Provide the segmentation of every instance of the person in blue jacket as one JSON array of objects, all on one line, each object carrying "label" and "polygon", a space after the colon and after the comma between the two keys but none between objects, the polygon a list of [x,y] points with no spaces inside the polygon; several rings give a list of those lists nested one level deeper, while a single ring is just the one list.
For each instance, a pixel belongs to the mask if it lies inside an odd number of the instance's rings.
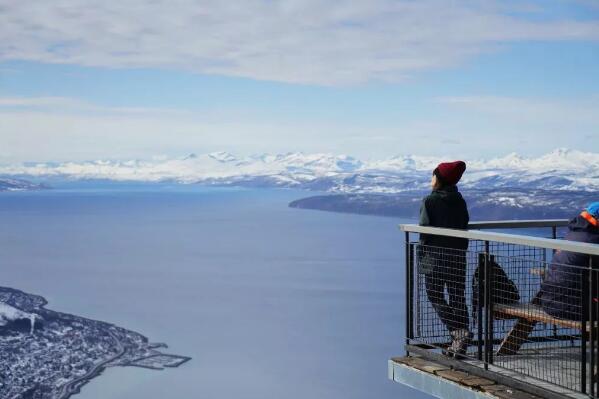
[{"label": "person in blue jacket", "polygon": [[[582,317],[581,311],[582,307],[583,289],[588,289],[588,283],[583,286],[582,277],[583,270],[589,267],[591,256],[584,254],[565,251],[557,251],[554,255],[543,282],[541,285],[540,302],[544,311],[553,316],[559,318],[579,321]],[[571,220],[568,226],[568,231],[565,237],[566,240],[588,243],[599,244],[599,202],[593,202],[580,214]],[[592,256],[593,269],[599,269],[599,256]],[[594,291],[593,296],[598,296]]]}]

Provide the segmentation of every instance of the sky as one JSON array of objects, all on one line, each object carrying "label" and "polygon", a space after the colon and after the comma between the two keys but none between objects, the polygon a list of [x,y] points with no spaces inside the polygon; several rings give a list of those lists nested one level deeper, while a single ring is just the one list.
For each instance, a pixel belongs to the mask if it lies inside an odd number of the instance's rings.
[{"label": "sky", "polygon": [[473,158],[488,158],[514,152],[531,157],[560,147],[598,152],[599,144],[599,0],[506,1],[492,0],[349,0],[139,1],[98,2],[75,0],[17,2],[0,0],[0,163],[175,157],[223,150],[240,155],[302,151],[351,154],[368,160],[408,154]]}]

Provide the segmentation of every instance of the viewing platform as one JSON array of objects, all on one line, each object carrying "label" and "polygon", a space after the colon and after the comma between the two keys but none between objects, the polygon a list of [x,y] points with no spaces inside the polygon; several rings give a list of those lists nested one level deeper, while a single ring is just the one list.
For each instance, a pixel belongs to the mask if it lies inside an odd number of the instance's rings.
[{"label": "viewing platform", "polygon": [[[599,245],[576,242],[559,239],[560,229],[568,224],[567,220],[472,222],[467,231],[411,225],[400,225],[405,234],[406,260],[405,302],[405,355],[389,359],[389,378],[439,398],[597,398],[599,377],[599,264],[593,265],[599,255]],[[556,251],[565,251],[582,255],[583,264],[559,265],[561,286],[544,282]],[[420,245],[418,233],[468,240],[468,250]],[[535,235],[498,232],[505,229],[534,229]],[[546,229],[548,238],[538,237]],[[546,299],[549,292],[553,295],[550,303]],[[460,334],[469,338],[459,341]],[[456,348],[456,342],[465,344]]]}]

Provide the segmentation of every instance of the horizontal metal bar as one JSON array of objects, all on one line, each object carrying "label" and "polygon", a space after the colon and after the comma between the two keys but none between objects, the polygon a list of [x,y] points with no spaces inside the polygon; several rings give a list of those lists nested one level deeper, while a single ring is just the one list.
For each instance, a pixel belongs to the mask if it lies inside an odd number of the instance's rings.
[{"label": "horizontal metal bar", "polygon": [[541,220],[513,220],[491,221],[484,221],[470,222],[468,226],[469,229],[496,229],[529,228],[556,227],[564,227],[568,225],[569,221],[568,219],[545,219]]},{"label": "horizontal metal bar", "polygon": [[567,251],[592,255],[599,255],[599,245],[572,241],[561,240],[541,238],[523,235],[509,234],[493,232],[486,232],[475,230],[463,230],[442,228],[426,226],[421,226],[414,224],[401,224],[400,229],[405,232],[427,234],[470,239],[471,240],[489,241],[542,248]]}]

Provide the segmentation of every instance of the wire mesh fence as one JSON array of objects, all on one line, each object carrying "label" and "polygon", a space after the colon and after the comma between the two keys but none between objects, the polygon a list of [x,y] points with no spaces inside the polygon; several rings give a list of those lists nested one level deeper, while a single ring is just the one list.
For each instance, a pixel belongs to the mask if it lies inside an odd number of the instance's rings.
[{"label": "wire mesh fence", "polygon": [[597,306],[599,271],[589,268],[589,264],[571,265],[552,263],[553,251],[530,246],[471,240],[467,250],[425,246],[415,242],[409,245],[413,272],[410,276],[413,285],[412,294],[413,327],[411,340],[435,348],[450,356],[465,360],[481,360],[487,366],[492,365],[596,397],[597,385]]}]

